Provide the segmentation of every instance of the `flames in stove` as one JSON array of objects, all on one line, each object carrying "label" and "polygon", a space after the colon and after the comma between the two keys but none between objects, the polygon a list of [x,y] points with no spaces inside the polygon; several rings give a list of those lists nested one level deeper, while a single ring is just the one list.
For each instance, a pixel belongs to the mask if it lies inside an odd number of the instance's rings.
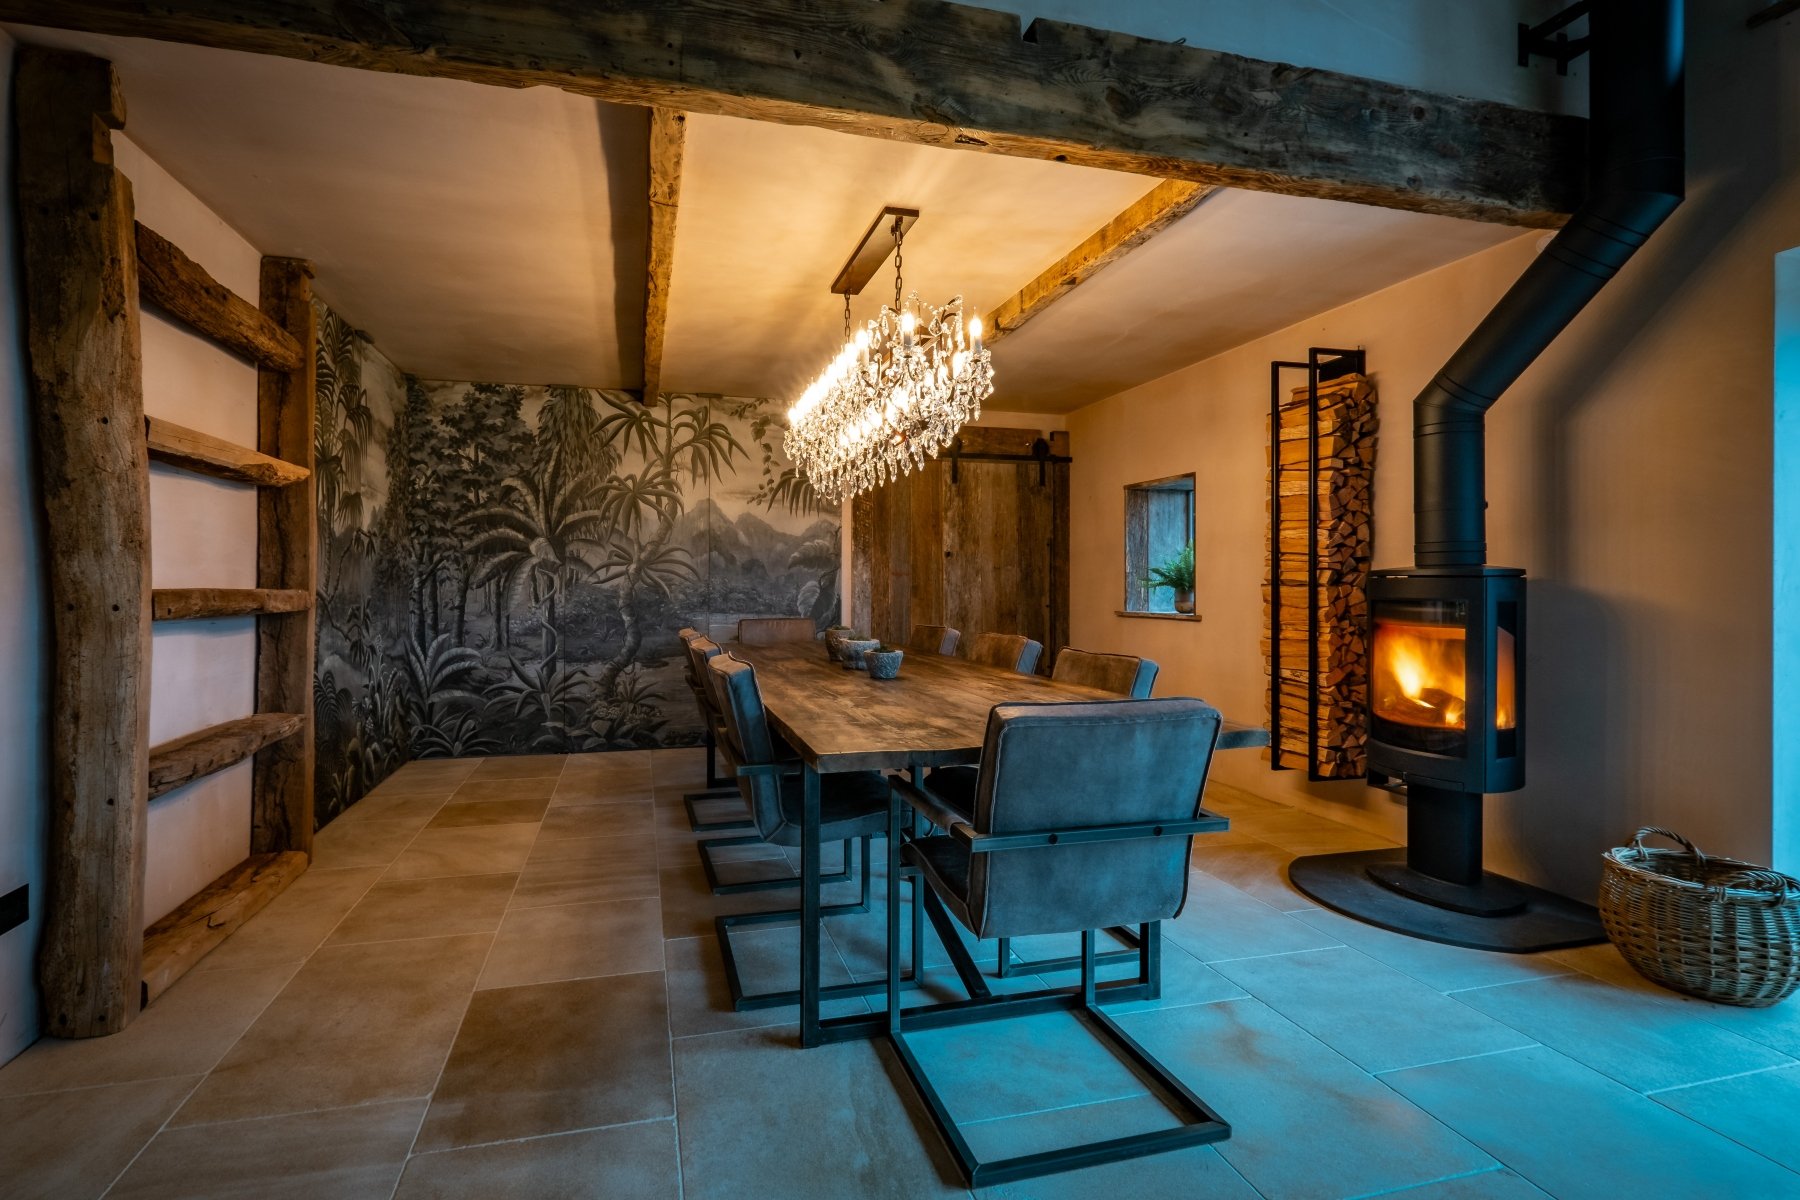
[{"label": "flames in stove", "polygon": [[[1460,625],[1377,617],[1374,629],[1371,682],[1372,710],[1378,718],[1422,729],[1464,730],[1467,708],[1466,657],[1466,632]],[[1514,639],[1509,630],[1497,629],[1495,729],[1512,729],[1516,723]]]}]

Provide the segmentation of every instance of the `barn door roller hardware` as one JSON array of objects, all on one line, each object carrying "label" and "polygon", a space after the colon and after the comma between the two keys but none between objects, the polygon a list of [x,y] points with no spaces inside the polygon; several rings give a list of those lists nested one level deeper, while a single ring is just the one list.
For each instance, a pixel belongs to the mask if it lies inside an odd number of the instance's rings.
[{"label": "barn door roller hardware", "polygon": [[1533,55],[1548,57],[1556,62],[1558,76],[1567,76],[1569,62],[1587,52],[1591,43],[1588,34],[1571,39],[1566,32],[1567,27],[1588,14],[1591,0],[1577,0],[1573,4],[1554,16],[1534,26],[1520,23],[1518,27],[1518,66],[1528,67]]},{"label": "barn door roller hardware", "polygon": [[1038,465],[1038,486],[1044,486],[1047,478],[1047,465],[1053,463],[1071,463],[1072,457],[1052,453],[1049,442],[1041,437],[1034,439],[1030,453],[1023,454],[989,453],[969,453],[962,451],[963,439],[959,436],[951,442],[948,453],[951,469],[951,481],[954,485],[960,481],[960,461],[1029,463],[1035,461]]}]

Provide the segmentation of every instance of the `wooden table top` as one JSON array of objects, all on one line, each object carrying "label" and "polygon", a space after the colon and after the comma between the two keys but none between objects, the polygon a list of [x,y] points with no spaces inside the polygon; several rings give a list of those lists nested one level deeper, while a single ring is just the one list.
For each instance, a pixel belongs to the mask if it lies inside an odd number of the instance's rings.
[{"label": "wooden table top", "polygon": [[[1000,703],[1120,699],[1117,694],[908,649],[898,679],[883,681],[828,661],[822,642],[747,647],[732,641],[725,649],[755,667],[771,727],[820,773],[876,769],[898,769],[914,763],[932,766],[978,763],[991,708]],[[1218,746],[1222,749],[1267,745],[1267,730],[1227,722]]]}]

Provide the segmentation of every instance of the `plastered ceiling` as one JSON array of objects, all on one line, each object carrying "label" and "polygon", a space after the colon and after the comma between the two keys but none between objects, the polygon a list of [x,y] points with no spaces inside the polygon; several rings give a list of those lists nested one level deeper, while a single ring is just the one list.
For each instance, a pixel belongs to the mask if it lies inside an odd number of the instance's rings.
[{"label": "plastered ceiling", "polygon": [[[14,28],[16,39],[84,48],[116,62],[128,104],[127,134],[263,252],[313,259],[318,292],[405,370],[430,378],[634,387],[641,383],[647,139],[645,113],[545,89],[509,90],[160,43]],[[827,131],[697,115],[689,117],[664,364],[665,388],[790,397],[838,344],[843,304],[828,285],[882,204],[921,209],[904,254],[908,287],[939,303],[956,291],[985,313],[1155,184],[1156,180],[1059,164],[907,145]],[[1085,284],[994,349],[999,386],[992,408],[1062,413],[1497,243],[1521,231],[1445,218],[1264,194],[1222,191],[1157,238]],[[892,293],[884,271],[854,304],[862,318]]]}]

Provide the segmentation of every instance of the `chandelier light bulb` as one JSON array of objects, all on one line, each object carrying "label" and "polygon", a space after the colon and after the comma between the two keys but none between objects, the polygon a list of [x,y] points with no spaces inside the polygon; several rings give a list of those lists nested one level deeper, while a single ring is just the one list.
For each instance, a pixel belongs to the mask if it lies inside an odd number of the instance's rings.
[{"label": "chandelier light bulb", "polygon": [[911,295],[894,307],[887,306],[849,341],[789,411],[786,451],[824,501],[835,501],[881,485],[936,457],[964,425],[979,416],[981,402],[993,393],[990,353],[980,345],[978,318],[965,320],[960,296],[939,309]]}]

